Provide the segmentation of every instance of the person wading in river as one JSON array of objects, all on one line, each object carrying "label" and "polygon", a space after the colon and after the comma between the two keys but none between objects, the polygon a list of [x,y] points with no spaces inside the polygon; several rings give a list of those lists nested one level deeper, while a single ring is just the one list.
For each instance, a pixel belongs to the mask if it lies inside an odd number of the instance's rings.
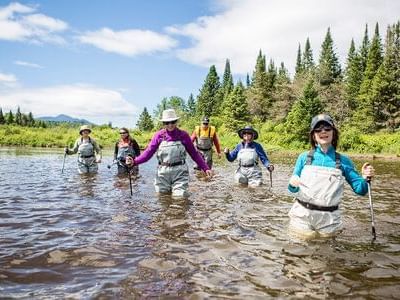
[{"label": "person wading in river", "polygon": [[312,119],[309,136],[311,147],[310,151],[302,153],[298,158],[288,187],[289,191],[295,194],[295,201],[289,213],[290,221],[289,229],[293,232],[308,237],[314,237],[316,234],[324,237],[332,236],[340,230],[342,225],[341,218],[341,213],[339,207],[343,193],[345,179],[349,183],[354,192],[360,195],[365,195],[368,191],[367,178],[372,178],[374,175],[374,168],[366,162],[362,168],[362,176],[356,171],[352,162],[347,156],[336,152],[339,138],[339,133],[331,117],[326,114],[321,114],[316,116]]},{"label": "person wading in river", "polygon": [[188,153],[191,157],[200,167],[204,171],[209,178],[213,174],[201,156],[196,150],[187,132],[177,128],[177,122],[179,118],[176,114],[175,110],[171,109],[163,110],[161,122],[163,122],[164,128],[155,133],[147,147],[142,154],[133,160],[134,165],[138,165],[146,162],[157,152],[158,167],[154,185],[157,193],[172,193],[173,197],[188,197],[189,173],[188,166],[186,160],[186,153]]},{"label": "person wading in river", "polygon": [[114,154],[114,159],[117,163],[118,169],[117,174],[120,175],[128,174],[128,171],[132,175],[138,175],[138,166],[133,166],[133,159],[140,155],[140,149],[138,144],[135,139],[131,137],[127,128],[123,127],[119,131],[121,137],[119,141],[115,143]]},{"label": "person wading in river", "polygon": [[[195,144],[198,151],[203,157],[207,164],[211,170],[213,162],[212,156],[213,152],[212,148],[214,143],[218,157],[221,158],[221,153],[220,146],[215,127],[209,125],[210,121],[208,117],[203,117],[201,126],[196,126],[192,134],[191,139]],[[194,169],[198,170],[200,169],[196,164]]]},{"label": "person wading in river", "polygon": [[78,171],[80,174],[91,173],[96,173],[98,169],[98,165],[101,161],[101,150],[94,138],[90,137],[91,130],[89,126],[85,125],[80,127],[79,133],[82,137],[77,138],[72,149],[69,149],[67,146],[64,150],[67,155],[78,153]]},{"label": "person wading in river", "polygon": [[228,148],[223,149],[228,161],[232,162],[237,158],[239,163],[239,168],[236,170],[234,178],[237,183],[248,185],[252,187],[259,186],[262,184],[262,172],[259,163],[260,159],[262,163],[271,173],[274,169],[274,166],[270,163],[262,145],[254,141],[258,138],[258,132],[250,126],[246,126],[238,131],[238,135],[242,140],[231,153]]}]

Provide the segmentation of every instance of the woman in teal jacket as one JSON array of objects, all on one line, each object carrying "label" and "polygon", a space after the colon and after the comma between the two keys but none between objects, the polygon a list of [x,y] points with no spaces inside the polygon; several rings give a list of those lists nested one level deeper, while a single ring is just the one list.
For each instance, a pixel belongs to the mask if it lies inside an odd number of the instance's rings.
[{"label": "woman in teal jacket", "polygon": [[338,232],[342,227],[341,216],[339,206],[343,195],[344,181],[347,181],[355,193],[361,195],[365,195],[368,191],[367,178],[372,178],[374,175],[374,168],[366,162],[362,168],[362,176],[356,171],[352,162],[347,156],[336,152],[339,137],[339,133],[331,117],[325,114],[321,114],[313,118],[311,124],[310,136],[311,150],[303,153],[298,157],[288,188],[290,192],[295,194],[295,201],[289,213],[290,221],[290,228],[293,232],[308,236],[313,236],[318,233],[321,236],[331,236]]}]

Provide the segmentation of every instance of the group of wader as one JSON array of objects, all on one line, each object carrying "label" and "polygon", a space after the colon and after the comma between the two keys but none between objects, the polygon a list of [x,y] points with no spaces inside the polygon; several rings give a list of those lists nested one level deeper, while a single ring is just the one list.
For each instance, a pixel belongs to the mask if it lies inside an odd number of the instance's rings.
[{"label": "group of wader", "polygon": [[[298,157],[293,174],[289,181],[288,191],[295,195],[294,203],[289,213],[291,230],[302,235],[310,236],[314,235],[329,236],[336,234],[342,228],[340,205],[343,194],[344,182],[347,181],[357,195],[365,195],[368,191],[368,182],[374,175],[374,168],[366,162],[362,168],[362,176],[357,172],[351,160],[346,156],[336,152],[339,134],[337,129],[331,117],[326,114],[320,114],[312,119],[309,136],[311,146],[311,150],[303,153]],[[145,150],[141,154],[138,143],[129,135],[129,131],[125,128],[120,129],[121,139],[115,144],[114,159],[118,166],[118,174],[138,174],[138,165],[148,161],[156,153],[158,165],[154,186],[157,193],[168,193],[175,197],[187,197],[189,185],[189,170],[187,162],[187,153],[195,163],[195,169],[204,172],[207,177],[212,178],[213,152],[214,145],[219,159],[221,155],[221,149],[215,127],[209,125],[210,121],[207,117],[203,118],[200,126],[196,126],[191,136],[185,131],[178,128],[177,123],[179,118],[173,109],[163,110],[161,121],[164,127],[155,133]],[[236,183],[253,187],[259,186],[263,183],[261,166],[266,167],[269,172],[273,172],[274,166],[270,162],[261,144],[255,142],[259,136],[257,131],[250,126],[246,126],[237,132],[241,140],[231,152],[228,148],[223,149],[228,162],[238,161],[238,167],[235,172],[234,179]],[[101,160],[101,151],[95,140],[89,136],[91,129],[82,125],[80,132],[81,137],[77,139],[72,149],[65,148],[66,154],[78,153],[78,169],[80,173],[89,173],[97,171],[97,165]]]}]

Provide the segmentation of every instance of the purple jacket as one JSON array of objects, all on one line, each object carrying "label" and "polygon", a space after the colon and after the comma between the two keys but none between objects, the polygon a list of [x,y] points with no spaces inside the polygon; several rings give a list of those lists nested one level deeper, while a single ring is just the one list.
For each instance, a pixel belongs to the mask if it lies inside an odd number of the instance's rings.
[{"label": "purple jacket", "polygon": [[188,133],[185,131],[175,128],[172,132],[165,129],[161,129],[161,130],[155,133],[150,142],[146,148],[143,153],[134,159],[134,163],[137,165],[144,163],[150,159],[155,153],[157,151],[160,144],[164,139],[168,142],[173,141],[181,141],[189,155],[203,171],[209,170],[209,168],[201,156],[197,151],[194,146]]}]

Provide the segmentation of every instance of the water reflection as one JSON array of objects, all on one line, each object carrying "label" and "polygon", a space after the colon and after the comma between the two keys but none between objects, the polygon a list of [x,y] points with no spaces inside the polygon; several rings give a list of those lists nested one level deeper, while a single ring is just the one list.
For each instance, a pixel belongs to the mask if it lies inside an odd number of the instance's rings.
[{"label": "water reflection", "polygon": [[[2,150],[0,154],[0,218],[1,236],[0,259],[0,288],[2,297],[27,298],[147,298],[153,297],[250,299],[275,297],[282,298],[397,298],[400,285],[400,237],[399,197],[400,187],[400,162],[375,161],[377,176],[372,184],[377,240],[372,242],[368,197],[356,197],[350,189],[346,189],[342,207],[344,228],[342,233],[334,239],[301,240],[287,234],[288,212],[294,200],[287,193],[287,181],[292,170],[295,157],[272,157],[277,169],[273,174],[273,188],[269,188],[269,174],[264,174],[265,185],[255,189],[239,187],[233,184],[234,164],[218,165],[213,180],[205,181],[191,173],[190,199],[173,199],[168,195],[155,195],[153,183],[157,161],[152,161],[141,168],[141,176],[133,181],[133,196],[130,195],[129,178],[119,177],[106,168],[107,160],[112,161],[111,154],[106,155],[97,175],[77,175],[75,160],[66,160],[64,174],[60,174],[63,154],[54,151],[38,152]],[[358,167],[363,163],[356,160]]]}]

